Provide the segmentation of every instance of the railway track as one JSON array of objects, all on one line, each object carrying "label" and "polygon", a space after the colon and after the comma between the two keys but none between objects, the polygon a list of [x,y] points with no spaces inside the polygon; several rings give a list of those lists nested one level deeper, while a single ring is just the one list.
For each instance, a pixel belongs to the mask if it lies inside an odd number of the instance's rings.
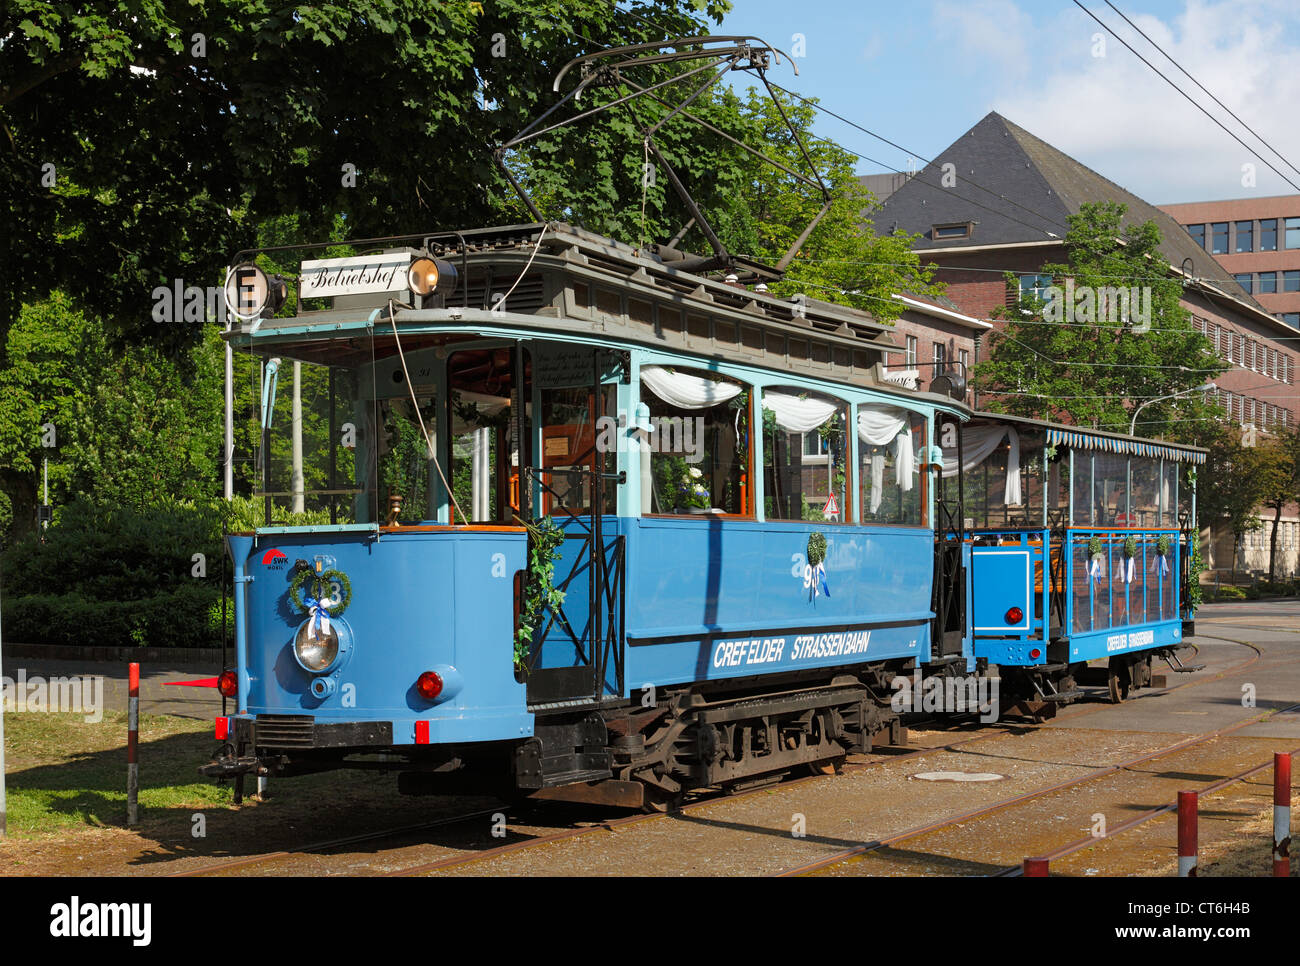
[{"label": "railway track", "polygon": [[[705,797],[667,813],[629,815],[521,839],[465,855],[448,856],[382,873],[387,876],[422,875],[472,866],[512,852],[548,845],[572,838],[659,820],[671,815],[694,814],[721,801],[741,798],[780,787],[784,789],[826,777],[820,773],[796,778],[781,777],[730,795]],[[477,821],[505,810],[505,805],[407,826],[310,843],[297,848],[214,863],[168,875],[172,877],[198,877],[228,873],[307,854],[344,852],[351,846],[376,844]],[[854,772],[961,748],[966,745],[1040,726],[1024,723],[997,723],[974,735],[897,754],[885,755],[870,761],[847,760],[843,767]],[[1153,694],[1203,685],[1243,671],[1258,662],[1263,654],[1250,642],[1214,635],[1201,634],[1197,637],[1248,647],[1254,652],[1250,657],[1215,674],[1168,687],[1151,690]],[[1075,706],[1063,710],[1058,717],[1071,720],[1111,708],[1109,702]],[[943,826],[945,822],[900,834],[910,838]],[[869,845],[878,848],[903,839],[895,837]],[[1025,800],[1057,790],[1053,788],[1023,796]],[[1130,765],[1126,763],[1099,771],[1098,776]],[[1014,804],[1014,800],[989,807],[989,811]],[[949,722],[931,719],[920,724],[943,724]],[[974,813],[951,820],[957,822],[974,817]],[[958,723],[958,728],[970,725],[970,720]],[[1154,754],[1163,754],[1175,749],[1165,749]]]},{"label": "railway track", "polygon": [[[1050,786],[1005,799],[950,817],[847,849],[817,861],[776,873],[777,877],[801,876],[824,870],[896,844],[914,839],[1010,808],[1030,802],[1130,769],[1135,766],[1200,746],[1278,715],[1300,710],[1300,702],[1282,709],[1270,709],[1209,733],[1186,739]],[[1116,834],[1167,811],[1163,806],[1117,827],[1109,834]],[[1097,839],[1089,837],[1069,844],[1058,851],[1063,855],[1095,843]],[[1043,857],[1061,857],[1053,853]],[[1221,784],[1231,784],[1230,779]]]}]

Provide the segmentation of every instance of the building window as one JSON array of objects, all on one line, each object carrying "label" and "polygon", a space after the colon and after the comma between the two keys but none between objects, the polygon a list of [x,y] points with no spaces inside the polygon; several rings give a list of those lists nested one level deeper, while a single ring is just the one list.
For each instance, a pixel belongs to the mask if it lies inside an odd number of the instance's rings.
[{"label": "building window", "polygon": [[1233,278],[1248,294],[1252,292],[1252,274],[1248,273],[1242,274],[1234,274]]},{"label": "building window", "polygon": [[1253,251],[1253,221],[1239,221],[1235,223],[1235,252],[1240,253]]},{"label": "building window", "polygon": [[1024,275],[1019,278],[1020,293],[1022,298],[1035,298],[1041,300],[1045,300],[1048,288],[1054,284],[1054,277],[1050,275],[1039,274],[1035,275]]},{"label": "building window", "polygon": [[972,233],[972,222],[950,224],[933,225],[931,238],[935,240],[946,239],[959,239],[970,238]]},{"label": "building window", "polygon": [[940,342],[934,342],[933,349],[934,375],[938,375],[944,372],[946,367],[946,346]]},{"label": "building window", "polygon": [[963,348],[958,350],[958,359],[960,363],[961,373],[964,377],[969,377],[969,351]]},{"label": "building window", "polygon": [[1285,247],[1288,249],[1300,249],[1300,217],[1289,217],[1285,219]]},{"label": "building window", "polygon": [[911,369],[916,367],[918,355],[918,340],[916,336],[906,336],[906,346],[905,363],[907,368]]},{"label": "building window", "polygon": [[1282,320],[1287,324],[1295,328],[1300,328],[1300,312],[1293,312],[1289,313],[1282,313],[1281,316]]},{"label": "building window", "polygon": [[[1195,242],[1203,248],[1205,248],[1205,224],[1186,225],[1187,230]],[[1274,229],[1276,232],[1276,225]]]},{"label": "building window", "polygon": [[1260,251],[1277,251],[1277,219],[1261,219],[1260,224]]},{"label": "building window", "polygon": [[1228,251],[1228,222],[1223,222],[1219,223],[1212,223],[1212,254],[1226,254]]},{"label": "building window", "polygon": [[1282,290],[1285,292],[1300,292],[1300,270],[1287,270],[1282,272],[1283,280]]},{"label": "building window", "polygon": [[1276,293],[1277,289],[1277,271],[1259,272],[1259,286],[1258,290],[1260,294],[1269,294]]}]

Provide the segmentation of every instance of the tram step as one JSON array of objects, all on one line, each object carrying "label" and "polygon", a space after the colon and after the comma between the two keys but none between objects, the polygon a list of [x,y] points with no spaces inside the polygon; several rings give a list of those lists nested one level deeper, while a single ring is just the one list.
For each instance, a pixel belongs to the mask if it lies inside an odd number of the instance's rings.
[{"label": "tram step", "polygon": [[1188,673],[1203,670],[1208,665],[1202,664],[1197,664],[1195,665],[1184,665],[1173,667],[1170,669],[1176,673]]},{"label": "tram step", "polygon": [[1051,663],[1040,665],[1030,665],[1027,669],[1035,672],[1044,673],[1053,673],[1057,671],[1064,670],[1070,666],[1066,663]]},{"label": "tram step", "polygon": [[1044,696],[1045,701],[1051,703],[1064,703],[1076,700],[1084,696],[1084,692],[1078,688],[1070,691],[1052,693]]}]

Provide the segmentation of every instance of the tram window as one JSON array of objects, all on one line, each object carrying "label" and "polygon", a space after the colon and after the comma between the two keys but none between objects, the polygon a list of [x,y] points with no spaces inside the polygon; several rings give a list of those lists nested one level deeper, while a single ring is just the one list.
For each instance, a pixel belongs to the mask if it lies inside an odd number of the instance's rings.
[{"label": "tram window", "polygon": [[831,397],[794,388],[774,388],[762,390],[763,421],[764,501],[766,519],[776,520],[803,520],[821,522],[846,522],[852,518],[847,499],[848,441],[847,432],[849,409],[847,403]]},{"label": "tram window", "polygon": [[1131,526],[1136,524],[1136,518],[1128,489],[1128,457],[1104,452],[1095,454],[1095,475],[1093,493],[1099,525]]},{"label": "tram window", "polygon": [[[616,454],[607,448],[602,454],[597,445],[599,439],[597,399],[590,386],[557,388],[543,388],[541,392],[542,474],[542,512],[559,516],[562,508],[578,513],[591,512],[592,472],[613,474]],[[604,479],[603,513],[613,513],[616,507],[616,480]],[[612,416],[616,405],[614,385],[606,385],[604,389],[603,413]]]},{"label": "tram window", "polygon": [[662,514],[751,514],[749,491],[750,440],[749,436],[750,394],[746,385],[709,372],[650,366],[641,369],[641,398],[649,410],[650,428],[647,435],[649,472],[643,475],[643,488],[649,486],[649,507],[643,499],[643,512]]},{"label": "tram window", "polygon": [[419,404],[418,419],[411,398],[394,397],[380,402],[379,409],[383,431],[378,440],[378,474],[384,501],[379,508],[381,518],[397,520],[433,520],[437,512],[436,470],[431,467],[427,442],[420,426],[421,421],[432,439],[437,436],[435,396],[421,392],[417,397]]},{"label": "tram window", "polygon": [[1068,522],[1071,485],[1069,453],[1058,446],[1055,456],[1049,460],[1045,500],[1046,498],[1049,524],[1056,525]]},{"label": "tram window", "polygon": [[1159,461],[1148,457],[1132,456],[1130,460],[1130,525],[1145,527],[1159,526]]},{"label": "tram window", "polygon": [[1075,526],[1089,527],[1102,524],[1103,516],[1093,502],[1093,461],[1096,454],[1087,449],[1075,449],[1074,454],[1073,472],[1074,476],[1072,492],[1073,522]]},{"label": "tram window", "polygon": [[517,460],[513,454],[513,431],[511,397],[514,384],[511,347],[459,351],[448,359],[448,376],[451,435],[450,477],[455,499],[453,510],[457,522],[496,523],[512,523],[517,489]]},{"label": "tram window", "polygon": [[925,420],[923,416],[894,407],[876,404],[859,404],[857,408],[857,427],[859,442],[860,520],[865,523],[924,526],[923,493],[920,470],[925,443]]},{"label": "tram window", "polygon": [[1180,466],[1178,462],[1170,460],[1162,460],[1160,473],[1161,483],[1160,503],[1161,509],[1160,520],[1157,526],[1168,527],[1176,526],[1179,503],[1178,471]]}]

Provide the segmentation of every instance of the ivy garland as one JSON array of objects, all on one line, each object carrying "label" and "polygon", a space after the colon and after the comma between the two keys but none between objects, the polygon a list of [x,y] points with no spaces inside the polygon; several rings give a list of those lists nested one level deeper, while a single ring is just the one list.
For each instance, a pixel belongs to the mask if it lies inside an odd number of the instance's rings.
[{"label": "ivy garland", "polygon": [[536,524],[529,524],[522,520],[529,533],[528,545],[529,565],[525,578],[518,625],[514,642],[513,656],[515,668],[525,670],[530,648],[544,608],[549,608],[559,619],[559,610],[567,595],[554,586],[554,566],[565,540],[565,532],[552,517],[548,516]]},{"label": "ivy garland", "polygon": [[304,602],[302,593],[308,579],[313,579],[310,595],[319,601],[332,590],[331,584],[337,582],[341,589],[340,601],[329,609],[329,616],[333,618],[340,617],[351,602],[352,589],[349,577],[344,572],[337,570],[328,570],[317,576],[311,569],[301,568],[294,573],[289,589],[290,600],[298,611],[306,613],[310,610]]},{"label": "ivy garland", "polygon": [[827,544],[825,536],[819,532],[813,532],[809,537],[807,547],[807,561],[809,565],[815,567],[822,563],[826,556]]}]

